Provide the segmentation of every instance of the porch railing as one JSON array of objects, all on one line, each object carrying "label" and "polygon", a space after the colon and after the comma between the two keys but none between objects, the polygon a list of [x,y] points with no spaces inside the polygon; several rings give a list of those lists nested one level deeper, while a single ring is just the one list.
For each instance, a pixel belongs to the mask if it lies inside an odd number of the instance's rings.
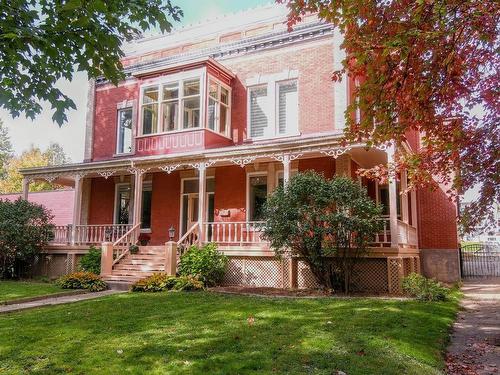
[{"label": "porch railing", "polygon": [[140,234],[140,227],[141,223],[138,223],[129,230],[113,243],[113,265],[120,261],[129,251],[130,246],[136,244]]},{"label": "porch railing", "polygon": [[261,221],[255,221],[251,222],[205,222],[203,225],[204,242],[215,242],[221,244],[227,245],[231,244],[235,245],[240,244],[240,245],[247,244],[267,244],[267,241],[263,239],[261,235],[265,222]]},{"label": "porch railing", "polygon": [[126,234],[133,226],[132,224],[111,224],[109,225],[77,225],[74,232],[75,237],[73,242],[72,240],[73,230],[72,225],[60,226],[55,226],[52,233],[49,237],[48,243],[53,244],[69,244],[73,243],[76,245],[98,245],[104,242],[114,242]]},{"label": "porch railing", "polygon": [[195,223],[177,242],[177,247],[179,250],[181,254],[188,248],[192,245],[199,242],[200,237],[199,234],[199,224]]},{"label": "porch railing", "polygon": [[386,217],[383,217],[379,219],[382,223],[382,230],[378,232],[375,236],[375,241],[374,245],[379,246],[390,246],[391,244],[390,229],[390,218]]},{"label": "porch railing", "polygon": [[418,240],[417,229],[409,224],[404,222],[400,220],[398,220],[398,240],[399,244],[414,246],[417,246],[418,242]]}]

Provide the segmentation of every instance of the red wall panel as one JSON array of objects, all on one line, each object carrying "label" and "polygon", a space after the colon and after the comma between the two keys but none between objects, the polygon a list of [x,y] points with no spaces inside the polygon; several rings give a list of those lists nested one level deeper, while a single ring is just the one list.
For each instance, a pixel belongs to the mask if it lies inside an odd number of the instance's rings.
[{"label": "red wall panel", "polygon": [[91,188],[89,209],[88,224],[92,225],[105,224],[112,224],[113,222],[115,191],[115,182],[113,178],[106,179],[104,178],[93,178],[91,181]]}]

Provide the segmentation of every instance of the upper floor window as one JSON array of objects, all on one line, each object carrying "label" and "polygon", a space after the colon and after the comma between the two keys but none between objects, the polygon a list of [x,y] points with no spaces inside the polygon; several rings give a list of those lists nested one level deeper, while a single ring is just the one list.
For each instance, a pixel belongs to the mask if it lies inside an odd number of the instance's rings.
[{"label": "upper floor window", "polygon": [[200,105],[201,101],[200,88],[200,77],[195,78],[185,79],[145,88],[142,97],[142,134],[145,135],[200,127]]},{"label": "upper floor window", "polygon": [[298,104],[297,79],[284,81],[272,81],[265,85],[255,86],[249,88],[249,133],[251,138],[264,138],[280,136],[294,135],[298,133]]},{"label": "upper floor window", "polygon": [[208,94],[208,118],[207,127],[215,132],[227,135],[229,129],[230,113],[230,97],[228,88],[225,87],[216,81],[210,80]]},{"label": "upper floor window", "polygon": [[119,109],[117,113],[117,148],[116,153],[119,154],[128,153],[132,152],[132,108],[128,107],[130,108]]}]

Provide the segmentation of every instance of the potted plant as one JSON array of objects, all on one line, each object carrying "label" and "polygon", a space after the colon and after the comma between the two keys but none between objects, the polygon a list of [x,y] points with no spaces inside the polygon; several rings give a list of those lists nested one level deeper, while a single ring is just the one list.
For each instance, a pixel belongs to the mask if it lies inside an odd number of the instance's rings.
[{"label": "potted plant", "polygon": [[129,246],[129,252],[132,254],[137,254],[139,251],[139,246],[138,246],[134,244]]},{"label": "potted plant", "polygon": [[147,246],[150,241],[151,238],[150,235],[143,233],[141,233],[138,239],[139,242],[141,246]]}]

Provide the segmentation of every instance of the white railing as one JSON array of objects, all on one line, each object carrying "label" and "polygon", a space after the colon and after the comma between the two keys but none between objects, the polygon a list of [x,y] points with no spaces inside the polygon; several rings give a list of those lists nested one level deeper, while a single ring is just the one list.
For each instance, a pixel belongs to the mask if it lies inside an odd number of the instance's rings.
[{"label": "white railing", "polygon": [[194,244],[199,242],[200,237],[199,236],[199,224],[195,223],[177,242],[177,247],[180,251],[181,254],[188,248]]},{"label": "white railing", "polygon": [[416,228],[398,219],[397,221],[398,225],[398,243],[404,245],[417,246],[418,242],[418,237]]},{"label": "white railing", "polygon": [[114,224],[112,225],[77,225],[75,231],[75,238],[74,243],[79,245],[94,244],[100,244],[103,242],[114,242],[125,235],[132,227],[132,224]]},{"label": "white railing", "polygon": [[379,219],[382,223],[382,230],[377,233],[375,237],[375,245],[380,246],[388,246],[391,244],[390,231],[390,219],[387,217],[383,217]]},{"label": "white railing", "polygon": [[261,236],[264,225],[264,222],[254,222],[207,222],[203,223],[204,242],[214,242],[220,244],[231,244],[235,245],[240,244],[240,245],[247,244],[268,244]]},{"label": "white railing", "polygon": [[62,226],[54,226],[52,233],[49,236],[49,240],[47,241],[51,244],[67,244],[71,243],[71,236],[72,234],[71,225],[66,225]]},{"label": "white railing", "polygon": [[119,262],[129,251],[130,246],[136,244],[140,234],[140,223],[135,225],[113,243],[113,265]]}]

